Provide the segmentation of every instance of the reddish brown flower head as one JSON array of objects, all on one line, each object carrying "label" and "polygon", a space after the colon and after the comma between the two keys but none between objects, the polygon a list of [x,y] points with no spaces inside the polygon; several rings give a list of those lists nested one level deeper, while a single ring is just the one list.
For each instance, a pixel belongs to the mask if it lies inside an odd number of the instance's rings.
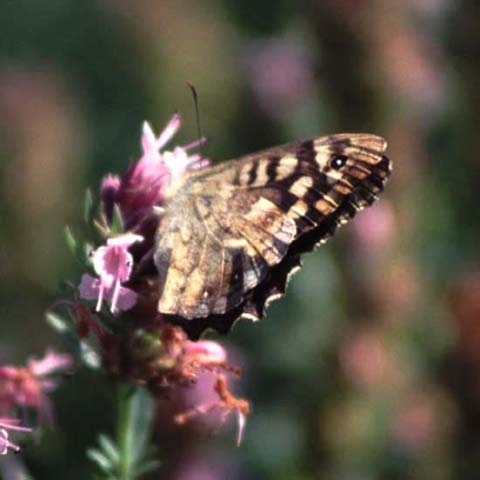
[{"label": "reddish brown flower head", "polygon": [[229,390],[226,376],[223,374],[219,374],[215,383],[214,390],[219,399],[199,405],[185,412],[176,415],[175,420],[177,424],[184,424],[190,420],[200,415],[207,415],[211,412],[217,409],[221,411],[220,426],[226,421],[229,415],[233,412],[237,413],[238,424],[237,447],[241,444],[247,416],[250,412],[250,405],[247,400],[234,396]]}]

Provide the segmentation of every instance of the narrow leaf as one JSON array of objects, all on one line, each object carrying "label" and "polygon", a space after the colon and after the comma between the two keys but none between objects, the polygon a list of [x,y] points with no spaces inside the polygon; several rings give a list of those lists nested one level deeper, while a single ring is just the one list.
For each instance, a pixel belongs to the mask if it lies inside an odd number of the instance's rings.
[{"label": "narrow leaf", "polygon": [[120,456],[117,446],[113,442],[108,436],[104,434],[100,434],[98,440],[100,446],[102,450],[106,457],[108,457],[112,464],[118,464]]},{"label": "narrow leaf", "polygon": [[66,333],[70,331],[70,327],[67,321],[58,315],[50,311],[48,311],[45,315],[46,320],[47,324],[57,332],[62,334]]},{"label": "narrow leaf", "polygon": [[106,473],[111,473],[113,466],[107,457],[103,453],[98,450],[93,448],[89,448],[86,452],[88,458],[96,464],[100,469]]},{"label": "narrow leaf", "polygon": [[110,228],[112,234],[115,234],[113,235],[124,233],[125,229],[122,214],[118,206],[116,204],[114,207],[112,221]]},{"label": "narrow leaf", "polygon": [[75,256],[77,253],[78,247],[78,243],[74,236],[72,231],[69,226],[66,226],[64,230],[64,235],[67,246],[71,253]]},{"label": "narrow leaf", "polygon": [[93,197],[92,193],[90,189],[87,189],[85,193],[84,204],[84,211],[83,209],[84,216],[84,220],[86,224],[90,226],[92,222],[93,214]]},{"label": "narrow leaf", "polygon": [[134,472],[135,476],[138,477],[142,476],[155,470],[161,466],[161,462],[157,460],[151,459],[153,460],[145,461],[139,465],[137,467]]},{"label": "narrow leaf", "polygon": [[99,355],[86,340],[80,342],[80,354],[82,362],[85,366],[94,370],[98,370],[101,365],[101,360]]}]

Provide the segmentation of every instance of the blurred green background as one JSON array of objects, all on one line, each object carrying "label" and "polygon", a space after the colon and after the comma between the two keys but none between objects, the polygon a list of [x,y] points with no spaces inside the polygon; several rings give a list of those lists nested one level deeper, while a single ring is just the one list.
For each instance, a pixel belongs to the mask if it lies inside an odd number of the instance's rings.
[{"label": "blurred green background", "polygon": [[[261,323],[240,322],[226,339],[246,372],[234,389],[254,403],[243,446],[237,450],[232,429],[213,437],[187,429],[182,433],[166,419],[158,426],[159,451],[164,467],[150,478],[189,480],[245,479],[340,480],[401,479],[477,479],[480,474],[480,277],[478,189],[480,185],[479,127],[480,123],[480,3],[474,0],[359,0],[275,1],[49,0],[0,0],[0,273],[0,362],[22,364],[29,355],[41,356],[47,346],[66,348],[44,322],[43,313],[57,295],[61,279],[78,280],[79,272],[64,247],[62,226],[80,224],[84,188],[97,186],[105,172],[120,172],[139,155],[141,124],[147,118],[158,132],[175,110],[180,112],[184,121],[177,143],[187,143],[197,137],[194,106],[186,82],[192,82],[198,89],[203,132],[210,138],[203,154],[217,161],[295,139],[347,131],[371,132],[387,137],[394,174],[380,202],[360,215],[325,246],[305,257],[305,267],[291,282],[287,298],[274,304]],[[56,429],[23,452],[26,464],[34,479],[91,479],[93,468],[84,455],[100,430],[110,431],[114,422],[109,382],[83,371],[66,381],[55,394]]]}]

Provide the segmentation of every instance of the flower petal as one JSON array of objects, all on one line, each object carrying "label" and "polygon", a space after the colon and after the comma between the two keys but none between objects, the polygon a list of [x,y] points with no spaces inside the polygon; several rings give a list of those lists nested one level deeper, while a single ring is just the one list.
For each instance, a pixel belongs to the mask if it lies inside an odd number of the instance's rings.
[{"label": "flower petal", "polygon": [[157,143],[155,135],[149,123],[146,120],[143,124],[143,131],[141,140],[144,157],[154,152],[158,152]]},{"label": "flower petal", "polygon": [[165,146],[173,137],[176,134],[180,127],[181,123],[180,117],[178,113],[175,113],[156,141],[156,147],[158,151]]},{"label": "flower petal", "polygon": [[128,232],[128,233],[109,238],[107,241],[107,246],[117,246],[127,248],[133,244],[137,242],[142,242],[144,238],[140,235]]},{"label": "flower petal", "polygon": [[240,446],[243,439],[243,435],[246,423],[246,415],[239,410],[238,411],[238,428],[237,443],[237,447],[239,447]]},{"label": "flower petal", "polygon": [[85,300],[97,300],[99,292],[100,280],[88,274],[82,274],[81,282],[78,288],[79,288],[80,297]]}]

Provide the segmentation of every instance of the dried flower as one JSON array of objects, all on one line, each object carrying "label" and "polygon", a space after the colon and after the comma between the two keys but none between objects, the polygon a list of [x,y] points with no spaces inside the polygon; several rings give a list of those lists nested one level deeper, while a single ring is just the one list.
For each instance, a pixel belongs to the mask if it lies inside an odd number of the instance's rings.
[{"label": "dried flower", "polygon": [[[213,341],[201,341],[195,342],[189,341],[185,333],[181,328],[163,324],[158,332],[153,330],[144,334],[138,346],[144,351],[147,343],[151,345],[154,338],[158,341],[157,348],[147,360],[147,366],[140,371],[139,376],[153,385],[160,385],[164,387],[174,387],[180,385],[188,385],[197,380],[199,374],[207,371],[211,372],[228,371],[238,374],[240,370],[227,364],[227,353],[221,345]],[[135,363],[139,364],[140,359],[137,355]]]},{"label": "dried flower", "polygon": [[92,256],[94,269],[99,276],[98,279],[87,274],[83,275],[79,288],[81,298],[89,300],[97,299],[96,311],[100,311],[102,306],[103,300],[106,299],[111,305],[111,312],[114,313],[118,310],[127,310],[133,306],[136,302],[136,293],[129,289],[120,285],[129,280],[133,266],[133,257],[128,251],[129,247],[136,242],[141,242],[144,237],[130,233],[107,239],[107,244],[94,251]]},{"label": "dried flower", "polygon": [[216,409],[222,410],[220,425],[225,422],[230,414],[235,411],[237,414],[238,424],[237,447],[241,444],[247,416],[250,412],[250,405],[248,401],[244,399],[236,397],[229,391],[227,380],[225,375],[219,373],[214,388],[215,391],[218,396],[218,400],[210,402],[197,406],[192,409],[174,416],[176,423],[183,424],[195,417],[208,414]]}]

